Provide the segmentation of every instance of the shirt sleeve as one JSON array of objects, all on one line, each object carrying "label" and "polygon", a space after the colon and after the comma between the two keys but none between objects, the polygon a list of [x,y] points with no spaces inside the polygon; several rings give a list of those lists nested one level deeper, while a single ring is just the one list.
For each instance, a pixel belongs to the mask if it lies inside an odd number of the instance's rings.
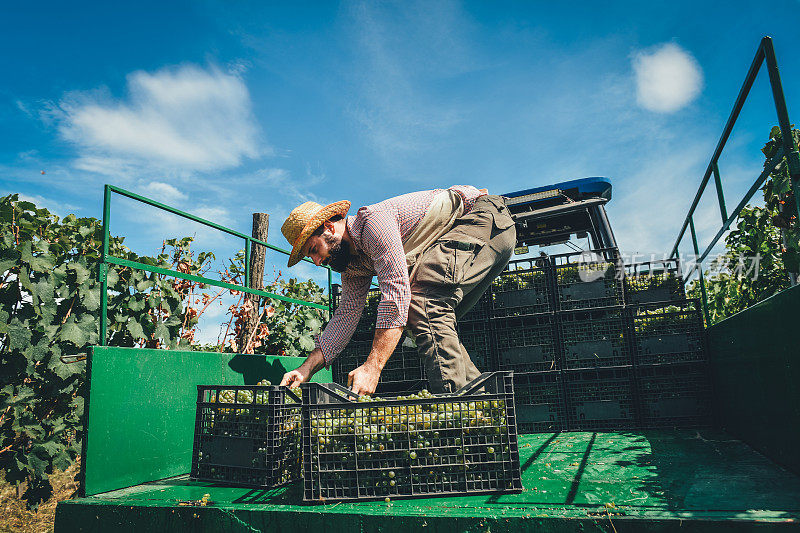
[{"label": "shirt sleeve", "polygon": [[371,281],[371,277],[349,275],[345,272],[342,276],[342,299],[333,316],[326,326],[322,333],[315,338],[315,346],[321,350],[327,367],[342,352],[350,340],[356,328],[362,314]]},{"label": "shirt sleeve", "polygon": [[406,326],[411,296],[406,259],[399,226],[396,217],[385,211],[377,211],[370,214],[366,219],[362,230],[361,237],[365,252],[373,261],[381,293],[381,300],[378,305],[375,329],[385,329]]}]

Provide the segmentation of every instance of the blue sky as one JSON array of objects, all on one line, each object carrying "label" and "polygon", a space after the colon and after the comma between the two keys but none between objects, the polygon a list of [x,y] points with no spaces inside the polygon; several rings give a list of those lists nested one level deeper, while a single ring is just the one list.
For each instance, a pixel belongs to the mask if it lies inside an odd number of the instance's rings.
[{"label": "blue sky", "polygon": [[[614,198],[607,210],[622,250],[646,253],[666,253],[673,242],[762,36],[773,36],[790,115],[800,121],[799,1],[777,0],[767,9],[754,2],[381,2],[268,3],[264,2],[141,2],[121,8],[111,3],[38,3],[35,8],[4,7],[0,25],[2,83],[0,89],[0,194],[17,192],[60,215],[101,216],[102,183],[112,183],[249,233],[251,212],[271,213],[270,242],[284,246],[279,226],[290,210],[307,199],[325,203],[347,198],[357,207],[410,191],[467,182],[500,193],[586,176],[608,176],[614,183]],[[764,71],[720,164],[729,205],[736,202],[763,165],[759,150],[775,120]],[[229,256],[241,244],[120,200],[111,225],[138,253],[156,253],[162,238],[197,233],[199,245]],[[710,238],[719,223],[715,197],[708,195],[696,219],[700,235]],[[302,265],[291,275],[312,276],[312,269]],[[286,266],[275,256],[275,268]]]}]

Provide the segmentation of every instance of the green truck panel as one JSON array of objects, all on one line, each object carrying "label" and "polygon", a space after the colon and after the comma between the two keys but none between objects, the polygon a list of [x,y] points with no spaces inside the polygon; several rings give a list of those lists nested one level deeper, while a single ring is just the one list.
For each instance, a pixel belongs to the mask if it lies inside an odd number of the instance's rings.
[{"label": "green truck panel", "polygon": [[[252,385],[265,378],[277,385],[285,372],[300,365],[304,358],[232,354],[194,351],[178,351],[109,347],[94,347],[91,351],[87,370],[90,389],[87,405],[87,434],[82,465],[85,476],[85,496],[185,473],[190,471],[197,396],[196,386],[201,384]],[[330,370],[321,370],[314,380],[331,381]]]},{"label": "green truck panel", "polygon": [[708,329],[713,396],[720,425],[736,436],[782,465],[800,475],[800,347],[792,332],[800,326],[800,285],[771,297],[746,310],[716,324]]}]

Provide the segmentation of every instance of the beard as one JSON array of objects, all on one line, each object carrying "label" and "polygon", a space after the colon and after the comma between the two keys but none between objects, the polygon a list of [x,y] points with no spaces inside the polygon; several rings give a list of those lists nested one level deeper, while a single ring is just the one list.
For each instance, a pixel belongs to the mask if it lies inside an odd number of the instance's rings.
[{"label": "beard", "polygon": [[338,273],[343,273],[347,268],[351,260],[350,248],[349,243],[342,239],[338,242],[336,242],[333,236],[326,235],[325,240],[329,247],[329,256],[325,263],[333,270]]}]

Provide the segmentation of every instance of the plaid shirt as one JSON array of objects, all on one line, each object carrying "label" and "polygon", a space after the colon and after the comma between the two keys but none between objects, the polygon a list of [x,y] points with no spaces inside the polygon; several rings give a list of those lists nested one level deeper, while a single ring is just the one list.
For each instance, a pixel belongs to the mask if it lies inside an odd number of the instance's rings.
[{"label": "plaid shirt", "polygon": [[[343,350],[349,341],[360,319],[373,276],[377,275],[381,296],[377,311],[376,328],[386,329],[406,326],[411,295],[407,266],[403,243],[426,213],[436,193],[445,189],[436,189],[406,194],[385,200],[379,203],[360,208],[356,215],[347,217],[346,222],[347,230],[355,245],[358,257],[354,259],[342,275],[342,295],[340,304],[325,329],[315,340],[316,347],[321,350],[327,366]],[[459,193],[463,197],[466,213],[471,210],[476,199],[485,194],[474,187],[461,185],[448,188]]]}]

